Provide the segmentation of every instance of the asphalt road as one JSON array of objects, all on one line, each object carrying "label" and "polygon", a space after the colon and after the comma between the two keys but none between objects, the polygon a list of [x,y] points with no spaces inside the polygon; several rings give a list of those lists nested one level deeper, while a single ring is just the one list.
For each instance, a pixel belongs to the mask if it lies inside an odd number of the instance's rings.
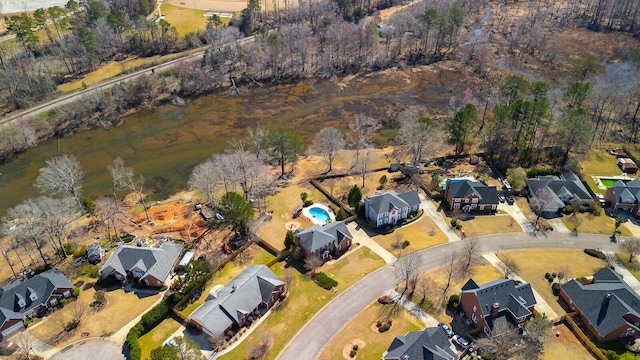
[{"label": "asphalt road", "polygon": [[[387,265],[363,278],[322,308],[296,335],[279,355],[278,359],[312,360],[317,358],[326,344],[339,332],[342,327],[367,306],[395,286],[397,282],[392,265]],[[546,236],[533,237],[523,233],[511,233],[484,236],[479,238],[479,253],[518,249],[535,248],[595,248],[605,251],[614,251],[618,245],[610,242],[609,237],[604,235],[582,234],[575,236],[568,234],[550,234]],[[463,241],[447,243],[419,251],[421,272],[440,265],[444,262],[445,255],[462,249]]]}]

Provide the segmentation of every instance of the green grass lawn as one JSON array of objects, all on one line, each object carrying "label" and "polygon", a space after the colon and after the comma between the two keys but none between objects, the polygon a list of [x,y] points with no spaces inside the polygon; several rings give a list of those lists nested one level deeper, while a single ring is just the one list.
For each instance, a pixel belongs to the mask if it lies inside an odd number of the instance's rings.
[{"label": "green grass lawn", "polygon": [[244,359],[251,348],[260,342],[261,336],[264,332],[270,332],[274,338],[274,344],[265,359],[274,359],[277,355],[306,322],[314,316],[324,305],[359,279],[367,274],[384,265],[384,261],[367,248],[362,248],[332,264],[326,264],[320,269],[339,282],[336,293],[321,288],[312,281],[307,274],[302,274],[293,267],[283,263],[277,263],[271,269],[281,278],[288,276],[292,277],[289,294],[283,309],[271,313],[260,326],[251,333],[248,338],[227,354],[223,355],[222,359]]},{"label": "green grass lawn", "polygon": [[626,253],[616,253],[616,257],[619,263],[627,269],[636,279],[640,280],[640,263],[637,258],[634,257],[630,263],[629,260],[629,255]]},{"label": "green grass lawn", "polygon": [[149,359],[151,351],[152,350],[162,345],[165,340],[180,328],[181,324],[172,318],[167,318],[149,332],[139,338],[139,343],[142,350],[142,354],[141,359]]},{"label": "green grass lawn", "polygon": [[[615,223],[614,219],[605,215],[604,212],[599,216],[594,216],[588,213],[576,214],[579,220],[578,233],[591,233],[609,235],[613,234]],[[574,227],[573,215],[564,215],[561,220],[571,231]],[[619,229],[622,236],[632,236],[631,232],[626,227],[622,226]]]},{"label": "green grass lawn", "polygon": [[622,172],[618,166],[616,158],[602,149],[593,149],[589,151],[588,158],[580,163],[583,175],[620,175]]}]

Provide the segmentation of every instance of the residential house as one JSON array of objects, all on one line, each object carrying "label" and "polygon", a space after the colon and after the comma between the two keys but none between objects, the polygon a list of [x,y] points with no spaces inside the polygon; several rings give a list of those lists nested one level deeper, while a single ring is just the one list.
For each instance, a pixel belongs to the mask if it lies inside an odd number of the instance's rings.
[{"label": "residential house", "polygon": [[366,220],[375,223],[377,227],[388,225],[394,225],[407,218],[409,214],[416,213],[420,210],[421,201],[416,190],[412,190],[398,195],[395,191],[389,191],[364,198],[365,214]]},{"label": "residential house", "polygon": [[605,199],[611,206],[615,210],[627,211],[635,215],[640,215],[640,179],[635,179],[626,183],[620,179],[614,183],[612,187],[608,188],[605,195]]},{"label": "residential house", "polygon": [[298,230],[295,234],[296,244],[303,249],[306,259],[315,256],[325,259],[332,257],[336,257],[347,251],[351,247],[353,236],[348,229],[346,225],[342,220],[321,225],[316,225],[310,228],[302,230]]},{"label": "residential house", "polygon": [[161,287],[174,266],[183,249],[182,245],[166,242],[157,248],[128,246],[119,246],[100,269],[100,275],[102,279],[113,276],[118,280],[122,280],[127,279],[141,282],[148,286]]},{"label": "residential house", "polygon": [[638,167],[634,161],[632,159],[628,158],[617,158],[617,164],[620,168],[622,170],[626,173],[629,174],[634,174],[638,172]]},{"label": "residential house", "polygon": [[466,179],[447,179],[444,197],[451,210],[461,210],[465,212],[472,212],[491,213],[496,211],[499,203],[497,189],[495,186],[487,186],[480,182],[476,182]]},{"label": "residential house", "polygon": [[479,285],[471,278],[462,288],[460,299],[460,305],[464,312],[473,322],[475,327],[480,329],[488,336],[498,335],[493,333],[494,326],[500,322],[508,322],[518,327],[532,316],[534,307],[536,302],[531,286],[525,283],[519,284],[511,279],[500,279],[485,284]]},{"label": "residential house", "polygon": [[48,308],[57,305],[60,299],[69,298],[72,294],[73,290],[73,286],[63,273],[55,268],[36,275],[24,282],[17,280],[10,283],[0,288],[0,340],[24,328],[23,323],[24,318],[31,317]]},{"label": "residential house", "polygon": [[569,306],[573,311],[577,312],[586,327],[599,342],[605,342],[615,340],[622,337],[635,336],[640,328],[640,296],[631,288],[627,285],[615,271],[605,267],[594,273],[592,283],[586,285],[574,279],[562,285],[560,289],[560,296]]},{"label": "residential house", "polygon": [[575,173],[567,171],[558,176],[549,175],[545,176],[540,176],[528,179],[527,184],[531,197],[534,198],[538,196],[545,200],[541,202],[545,207],[544,212],[557,212],[566,205],[571,203],[573,199],[578,199],[582,205],[588,205],[593,199],[589,192],[580,179]]},{"label": "residential house", "polygon": [[237,331],[240,327],[250,324],[254,319],[249,319],[258,313],[265,314],[285,293],[285,283],[281,280],[265,265],[250,265],[224,287],[209,294],[204,304],[199,307],[189,316],[188,321],[209,336],[214,336],[225,333],[229,330]]},{"label": "residential house", "polygon": [[409,332],[403,336],[395,337],[388,349],[382,356],[382,360],[438,360],[457,360],[458,358],[444,330],[439,327],[426,328],[421,331]]}]

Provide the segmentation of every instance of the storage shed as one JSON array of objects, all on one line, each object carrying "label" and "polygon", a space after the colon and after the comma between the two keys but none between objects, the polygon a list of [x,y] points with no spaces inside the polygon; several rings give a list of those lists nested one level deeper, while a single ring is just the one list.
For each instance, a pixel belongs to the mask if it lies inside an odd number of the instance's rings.
[{"label": "storage shed", "polygon": [[194,254],[193,252],[187,251],[181,260],[179,264],[179,268],[183,269],[193,260]]}]

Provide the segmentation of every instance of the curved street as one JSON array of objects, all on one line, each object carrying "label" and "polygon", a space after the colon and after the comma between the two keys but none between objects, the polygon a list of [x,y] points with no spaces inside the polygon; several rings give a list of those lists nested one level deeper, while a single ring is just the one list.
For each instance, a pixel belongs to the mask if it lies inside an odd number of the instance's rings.
[{"label": "curved street", "polygon": [[[387,265],[363,278],[323,307],[296,335],[287,345],[285,349],[278,355],[278,359],[288,359],[311,360],[317,358],[326,344],[355,316],[382,295],[394,287],[397,283],[394,271],[393,265]],[[607,235],[581,234],[577,236],[556,233],[536,236],[523,233],[508,233],[506,234],[496,234],[478,237],[479,243],[478,254],[497,251],[533,248],[573,248],[577,249],[594,248],[604,251],[613,251],[617,250],[617,244],[611,243]],[[422,250],[418,252],[420,260],[420,273],[444,263],[445,255],[462,249],[464,241],[455,241]]]}]

